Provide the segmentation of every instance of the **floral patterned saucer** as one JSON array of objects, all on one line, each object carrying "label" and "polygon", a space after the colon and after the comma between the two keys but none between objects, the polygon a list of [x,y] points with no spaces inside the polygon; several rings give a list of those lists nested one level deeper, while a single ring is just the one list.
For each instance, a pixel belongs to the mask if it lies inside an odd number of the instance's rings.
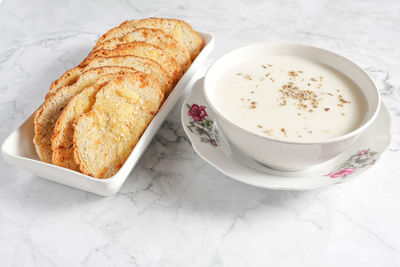
[{"label": "floral patterned saucer", "polygon": [[382,103],[380,112],[374,123],[366,130],[348,150],[328,162],[321,164],[305,170],[289,172],[275,170],[259,164],[230,143],[219,129],[215,121],[215,115],[208,106],[203,95],[203,79],[199,79],[194,85],[190,93],[184,102],[181,112],[182,123],[195,151],[206,161],[224,174],[238,181],[258,187],[281,190],[307,190],[349,181],[370,168],[376,163],[382,154],[389,146],[391,139],[391,119],[387,107]]}]

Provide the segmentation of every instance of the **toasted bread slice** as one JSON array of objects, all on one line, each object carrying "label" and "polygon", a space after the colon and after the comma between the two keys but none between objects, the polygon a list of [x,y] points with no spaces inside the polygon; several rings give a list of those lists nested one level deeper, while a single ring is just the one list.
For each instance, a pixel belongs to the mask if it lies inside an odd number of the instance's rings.
[{"label": "toasted bread slice", "polygon": [[139,41],[148,43],[156,46],[165,51],[169,55],[173,57],[179,64],[183,71],[187,70],[191,63],[190,55],[186,49],[182,46],[174,39],[172,37],[161,30],[155,29],[140,28],[131,32],[120,38],[111,39],[104,42],[95,47],[93,51],[101,49],[106,49],[108,50],[117,48],[121,44]]},{"label": "toasted bread slice", "polygon": [[[105,42],[105,41],[113,39],[117,39],[122,40],[123,37],[134,30],[136,30],[132,27],[122,27],[118,26],[111,29],[101,36],[96,43],[93,49],[93,50],[97,50],[101,43]],[[138,22],[137,21],[139,20],[131,20],[133,24],[134,21]]]},{"label": "toasted bread slice", "polygon": [[98,90],[116,77],[127,74],[128,72],[121,71],[114,74],[108,74],[100,76],[94,84],[85,88],[80,92],[71,98],[67,105],[65,106],[55,125],[51,142],[53,152],[52,157],[54,164],[77,171],[79,170],[78,165],[75,163],[73,155],[73,123],[82,113],[89,111],[94,102],[95,96]]},{"label": "toasted bread slice", "polygon": [[95,101],[90,111],[79,116],[75,124],[73,140],[74,148],[74,157],[82,173],[99,178],[108,178],[114,175],[122,166],[135,146],[143,132],[154,116],[162,102],[163,97],[163,93],[157,80],[149,75],[143,74],[127,74],[124,76],[119,76],[100,89],[95,96]]},{"label": "toasted bread slice", "polygon": [[96,83],[102,75],[109,74],[134,73],[138,72],[135,69],[126,67],[120,67],[116,66],[112,67],[107,66],[98,68],[90,69],[81,74],[76,83],[71,86],[67,86],[59,89],[54,95],[47,99],[43,105],[43,110],[38,120],[38,127],[35,126],[36,135],[40,136],[41,133],[46,134],[41,138],[47,145],[50,139],[50,147],[46,149],[45,154],[52,153],[52,160],[53,164],[72,169],[73,164],[65,160],[64,151],[70,149],[72,146],[72,132],[68,140],[68,131],[61,122],[58,122],[58,119],[65,107],[73,96],[79,93],[86,88]]},{"label": "toasted bread slice", "polygon": [[131,67],[148,74],[152,74],[160,83],[163,89],[167,92],[171,91],[173,86],[173,82],[170,78],[166,72],[158,63],[153,60],[146,58],[134,56],[114,56],[105,58],[103,57],[95,57],[84,66],[76,67],[68,71],[61,76],[57,81],[53,82],[52,86],[49,92],[46,97],[47,98],[49,97],[60,88],[64,86],[68,86],[73,84],[77,79],[81,73],[91,68],[94,68],[106,66],[112,66]]},{"label": "toasted bread slice", "polygon": [[182,71],[175,59],[162,50],[155,46],[144,42],[134,42],[130,43],[127,43],[120,45],[116,48],[111,50],[105,50],[103,49],[95,51],[88,56],[88,58],[83,61],[80,66],[84,66],[88,64],[94,57],[106,57],[117,56],[130,55],[148,58],[153,60],[160,64],[160,65],[166,72],[173,81],[174,86],[178,82],[182,75]]},{"label": "toasted bread slice", "polygon": [[202,39],[200,35],[195,31],[192,28],[189,24],[181,20],[174,19],[154,18],[146,18],[148,19],[126,21],[118,27],[112,29],[102,36],[98,41],[96,46],[101,43],[107,40],[115,38],[120,38],[125,35],[131,30],[131,31],[137,28],[142,28],[161,29],[166,33],[170,35],[176,40],[184,47],[185,47],[190,54],[192,60],[194,60],[199,53],[202,48],[204,44]]},{"label": "toasted bread slice", "polygon": [[48,98],[36,112],[34,118],[34,128],[35,132],[34,143],[39,156],[44,162],[52,163],[52,156],[51,137],[53,133],[54,126],[59,116],[71,97],[85,88],[95,83],[98,77],[98,76],[109,73],[116,73],[121,71],[130,72],[137,72],[136,69],[123,67],[102,67],[100,68],[91,69],[81,74],[77,80],[73,85],[60,88],[55,94]]},{"label": "toasted bread slice", "polygon": [[145,28],[160,29],[169,34],[175,39],[184,47],[185,47],[190,54],[193,61],[201,50],[204,44],[202,39],[200,35],[195,31],[192,28],[189,24],[181,20],[174,19],[156,18],[148,18],[137,21],[133,20],[124,22],[119,26],[122,28]]}]

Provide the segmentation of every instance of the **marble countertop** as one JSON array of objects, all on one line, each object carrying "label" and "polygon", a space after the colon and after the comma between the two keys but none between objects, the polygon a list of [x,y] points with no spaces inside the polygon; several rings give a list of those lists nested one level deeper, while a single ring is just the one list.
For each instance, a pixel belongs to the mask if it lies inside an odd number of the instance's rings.
[{"label": "marble countertop", "polygon": [[244,45],[264,41],[298,42],[327,48],[349,57],[363,67],[374,78],[393,117],[393,141],[389,150],[373,168],[352,182],[308,192],[274,191],[256,188],[239,183],[223,175],[202,160],[193,150],[180,124],[179,105],[175,107],[119,193],[111,197],[105,198],[41,179],[8,164],[0,158],[0,266],[277,266],[400,266],[400,171],[397,167],[400,161],[400,27],[400,4],[397,0],[389,1],[248,1],[236,2],[224,0],[183,1],[173,0],[164,3],[156,1],[0,1],[0,142],[28,116],[42,102],[51,82],[68,69],[79,63],[101,33],[127,19],[151,16],[180,18],[188,21],[198,30],[214,33],[217,45],[207,65],[226,52]]}]

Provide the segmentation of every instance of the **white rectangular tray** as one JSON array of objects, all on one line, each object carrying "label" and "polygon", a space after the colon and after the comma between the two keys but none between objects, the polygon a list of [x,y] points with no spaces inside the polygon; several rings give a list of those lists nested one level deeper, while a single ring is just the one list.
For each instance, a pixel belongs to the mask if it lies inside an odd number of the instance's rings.
[{"label": "white rectangular tray", "polygon": [[1,150],[3,155],[7,162],[18,166],[40,177],[86,191],[105,196],[111,195],[119,191],[119,190],[149,144],[168,114],[178,101],[184,92],[186,87],[193,81],[196,71],[210,54],[214,46],[214,39],[212,35],[205,33],[199,33],[204,40],[205,46],[193,62],[162,106],[145,131],[121,169],[112,177],[107,179],[97,179],[77,172],[40,161],[36,153],[33,142],[34,134],[33,114],[17,129],[8,136],[2,145]]}]

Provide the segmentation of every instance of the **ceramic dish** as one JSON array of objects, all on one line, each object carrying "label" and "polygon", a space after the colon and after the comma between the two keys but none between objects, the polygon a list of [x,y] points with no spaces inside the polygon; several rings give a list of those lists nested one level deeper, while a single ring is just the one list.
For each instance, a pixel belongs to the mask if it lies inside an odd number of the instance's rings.
[{"label": "ceramic dish", "polygon": [[[361,68],[351,61],[342,56],[320,48],[305,45],[280,43],[262,43],[244,47],[233,51],[221,57],[209,68],[204,80],[204,93],[209,106],[214,112],[219,125],[229,140],[251,157],[261,163],[279,170],[301,170],[329,160],[341,153],[358,138],[361,133],[375,120],[380,108],[380,98],[379,93],[371,77]],[[359,127],[348,133],[337,137],[319,141],[296,142],[273,138],[261,133],[254,133],[240,126],[225,116],[218,104],[219,96],[217,88],[221,77],[234,66],[247,61],[256,61],[262,59],[268,60],[272,56],[298,56],[332,68],[344,74],[360,88],[365,98],[367,106],[363,121]]]},{"label": "ceramic dish", "polygon": [[272,169],[258,163],[240,150],[226,139],[215,121],[216,115],[209,107],[203,93],[203,79],[199,79],[196,83],[182,106],[181,115],[183,127],[189,138],[195,151],[206,161],[224,174],[238,181],[254,186],[265,188],[281,190],[307,190],[349,181],[353,179],[373,166],[388,147],[391,141],[391,117],[386,107],[382,102],[376,120],[361,134],[357,140],[338,156],[329,161],[302,171],[280,171]]},{"label": "ceramic dish", "polygon": [[194,81],[196,71],[209,55],[214,46],[214,39],[212,35],[205,33],[200,33],[205,43],[204,47],[200,53],[193,62],[162,106],[145,131],[121,169],[113,177],[106,179],[97,179],[77,172],[40,161],[36,153],[34,145],[32,141],[34,136],[33,114],[17,129],[8,136],[4,142],[1,149],[4,157],[9,163],[14,164],[40,177],[97,194],[105,196],[112,195],[118,191],[138,161],[148,145],[168,114],[177,102],[184,92],[185,88],[192,85]]}]

